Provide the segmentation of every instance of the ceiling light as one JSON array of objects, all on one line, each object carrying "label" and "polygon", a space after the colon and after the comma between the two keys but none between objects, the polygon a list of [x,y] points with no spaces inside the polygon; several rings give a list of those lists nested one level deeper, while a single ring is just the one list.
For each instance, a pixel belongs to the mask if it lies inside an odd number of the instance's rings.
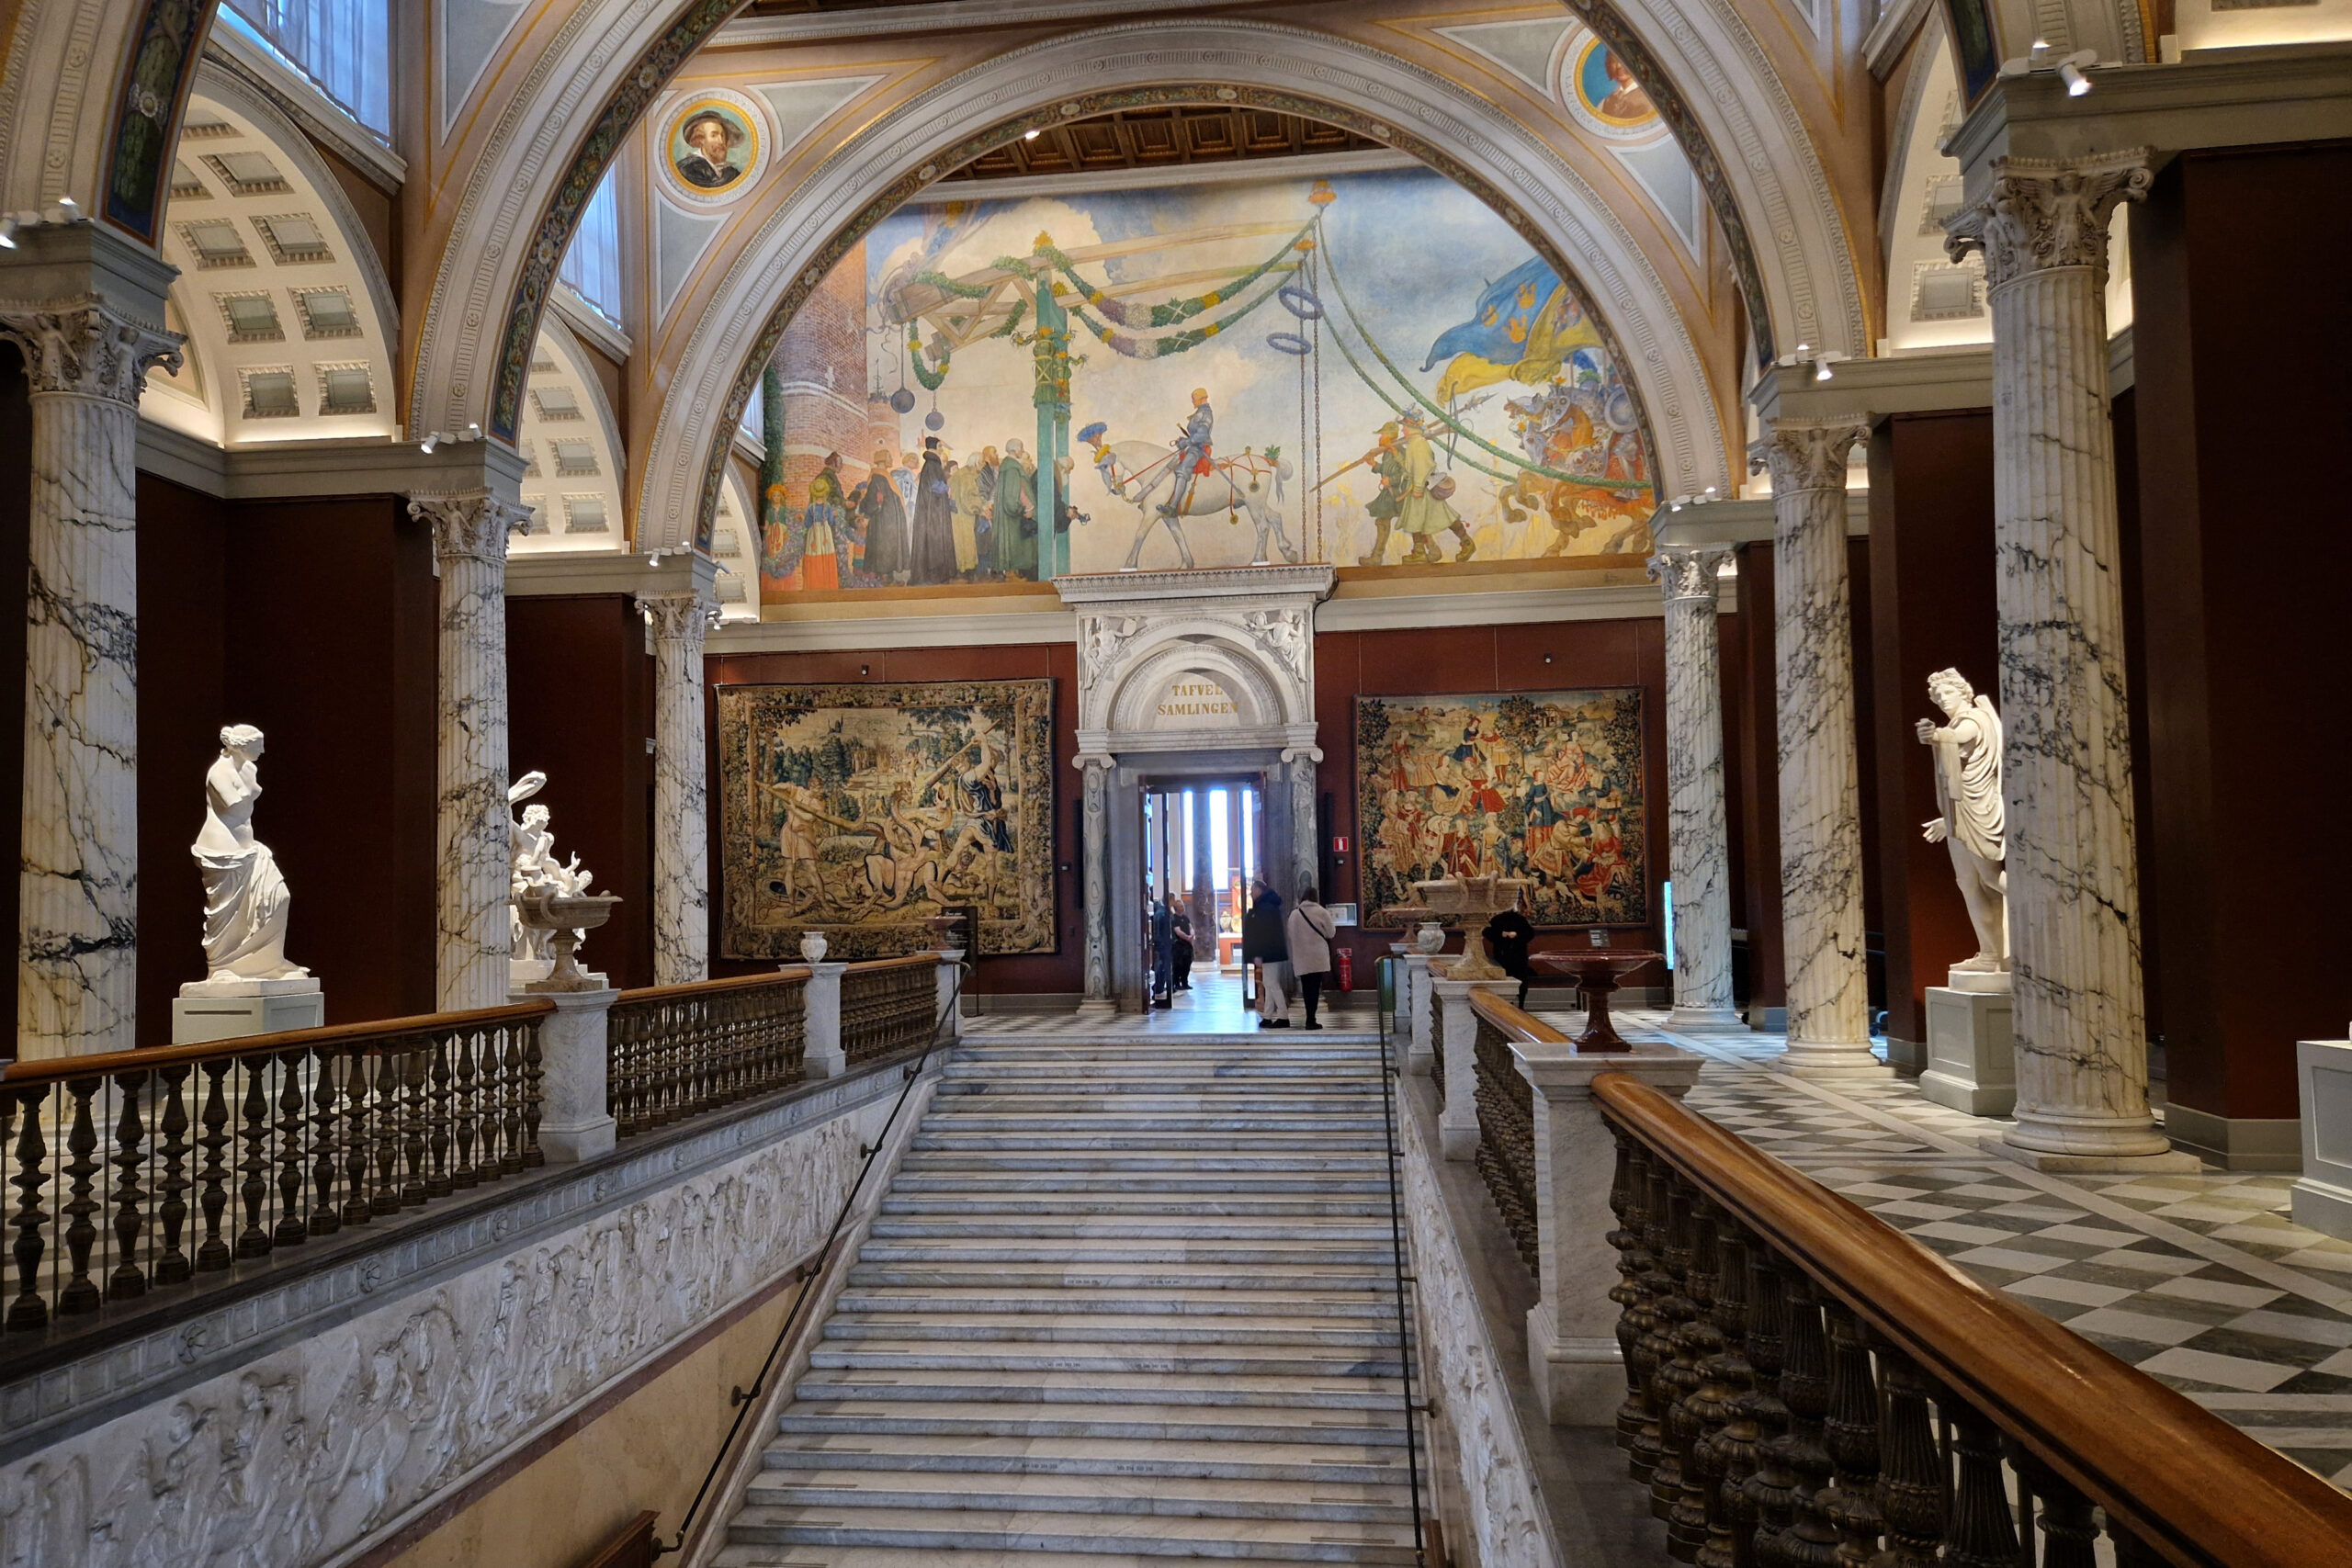
[{"label": "ceiling light", "polygon": [[1035,128],[1023,132],[1023,141],[1035,141],[1041,133]]},{"label": "ceiling light", "polygon": [[425,454],[429,455],[434,452],[438,442],[441,438],[441,433],[435,432],[427,435],[420,444],[421,451]]},{"label": "ceiling light", "polygon": [[481,429],[478,423],[469,423],[467,427],[466,434],[464,439],[469,440],[479,440],[481,436]]},{"label": "ceiling light", "polygon": [[16,228],[16,220],[11,217],[0,217],[0,248],[10,249],[17,248],[14,235]]},{"label": "ceiling light", "polygon": [[2060,63],[2059,74],[2070,96],[2079,97],[2092,90],[2093,83],[2072,60]]},{"label": "ceiling light", "polygon": [[1829,381],[1833,374],[1829,362],[1826,359],[1816,361],[1815,380],[1819,381]]},{"label": "ceiling light", "polygon": [[69,196],[60,196],[57,199],[58,205],[68,209],[78,209],[78,205],[74,198]]}]

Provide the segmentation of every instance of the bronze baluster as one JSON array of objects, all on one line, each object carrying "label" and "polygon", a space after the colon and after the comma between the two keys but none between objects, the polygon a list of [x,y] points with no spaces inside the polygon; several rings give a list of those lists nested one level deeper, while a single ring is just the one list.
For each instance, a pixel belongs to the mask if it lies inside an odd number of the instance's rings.
[{"label": "bronze baluster", "polygon": [[1744,1349],[1750,1319],[1750,1246],[1746,1228],[1725,1213],[1710,1208],[1716,1228],[1717,1281],[1712,1315],[1724,1348],[1702,1361],[1700,1371],[1722,1404],[1722,1420],[1702,1440],[1696,1451],[1700,1469],[1707,1483],[1704,1519],[1707,1538],[1694,1560],[1699,1568],[1736,1568],[1739,1553],[1734,1539],[1742,1512],[1739,1497],[1747,1478],[1754,1472],[1758,1428],[1751,1404],[1754,1373]]},{"label": "bronze baluster", "polygon": [[164,1108],[159,1126],[164,1173],[157,1186],[162,1199],[157,1213],[162,1242],[152,1272],[153,1283],[161,1286],[181,1283],[192,1278],[193,1269],[181,1246],[189,1209],[185,1195],[193,1183],[187,1174],[190,1147],[187,1134],[190,1127],[186,1088],[193,1067],[185,1063],[161,1069],[158,1076],[164,1087]]},{"label": "bronze baluster", "polygon": [[1758,1544],[1766,1503],[1790,1507],[1789,1483],[1768,1484],[1764,1479],[1763,1445],[1787,1430],[1788,1413],[1777,1393],[1785,1344],[1786,1307],[1783,1279],[1776,1258],[1760,1238],[1747,1235],[1748,1309],[1743,1348],[1752,1379],[1749,1389],[1732,1401],[1734,1417],[1746,1442],[1745,1472],[1735,1487],[1731,1467],[1727,1465],[1724,1485],[1735,1568],[1755,1568],[1760,1560]]},{"label": "bronze baluster", "polygon": [[396,1215],[403,1202],[401,1170],[407,1134],[407,1108],[405,1100],[407,1052],[400,1041],[386,1041],[369,1052],[373,1076],[372,1126],[371,1146],[374,1159],[374,1186],[370,1197],[370,1214],[377,1216]]},{"label": "bronze baluster", "polygon": [[1708,1371],[1724,1349],[1724,1336],[1713,1319],[1718,1275],[1717,1231],[1714,1206],[1695,1190],[1690,1199],[1692,1241],[1687,1292],[1698,1313],[1678,1333],[1678,1350],[1691,1363],[1696,1384],[1670,1411],[1668,1430],[1677,1454],[1681,1478],[1679,1493],[1668,1507],[1669,1554],[1678,1562],[1692,1562],[1708,1539],[1708,1497],[1720,1483],[1721,1472],[1713,1468],[1713,1453],[1707,1441],[1729,1418],[1727,1400],[1735,1391]]},{"label": "bronze baluster", "polygon": [[338,1076],[339,1058],[326,1050],[310,1053],[309,1061],[314,1079],[311,1098],[314,1108],[310,1119],[312,1131],[311,1170],[313,1191],[312,1208],[306,1228],[309,1235],[334,1235],[341,1229],[342,1217],[335,1200],[335,1189],[343,1166],[343,1149],[337,1134],[341,1122],[339,1102],[345,1091]]},{"label": "bronze baluster", "polygon": [[198,1271],[217,1271],[230,1268],[234,1254],[222,1235],[222,1220],[230,1201],[228,1185],[232,1166],[224,1156],[234,1140],[228,1131],[230,1114],[224,1085],[234,1060],[217,1057],[201,1064],[207,1080],[200,1121],[204,1131],[197,1141],[204,1152],[199,1204],[206,1237],[198,1249],[195,1265]]},{"label": "bronze baluster", "polygon": [[234,1247],[235,1258],[267,1257],[274,1246],[270,1234],[264,1224],[271,1163],[268,1153],[270,1100],[266,1089],[267,1066],[277,1058],[252,1055],[243,1059],[246,1090],[240,1106],[241,1119],[240,1137],[245,1150],[238,1167],[243,1176],[238,1193],[246,1217]]},{"label": "bronze baluster", "polygon": [[1663,1313],[1669,1299],[1679,1299],[1667,1262],[1667,1238],[1670,1212],[1668,1194],[1670,1173],[1662,1156],[1653,1149],[1647,1158],[1647,1195],[1641,1208],[1642,1233],[1650,1265],[1639,1282],[1646,1301],[1648,1320],[1640,1345],[1642,1423],[1634,1440],[1628,1464],[1636,1481],[1653,1486],[1665,1447],[1657,1373],[1671,1359],[1672,1335],[1679,1321],[1668,1321]]},{"label": "bronze baluster", "polygon": [[1655,1364],[1645,1360],[1640,1342],[1654,1324],[1642,1280],[1652,1261],[1642,1243],[1643,1210],[1647,1190],[1647,1151],[1613,1123],[1610,1124],[1617,1144],[1617,1167],[1610,1201],[1620,1224],[1607,1235],[1608,1243],[1618,1251],[1619,1282],[1609,1294],[1622,1308],[1615,1331],[1625,1370],[1628,1392],[1615,1416],[1617,1446],[1630,1452],[1641,1430],[1647,1378],[1655,1371]]},{"label": "bronze baluster", "polygon": [[345,1225],[368,1223],[379,1212],[377,1199],[381,1187],[374,1180],[379,1163],[390,1166],[372,1134],[380,1134],[384,1124],[380,1050],[375,1046],[353,1045],[345,1054],[345,1088],[344,1129],[345,1147],[345,1197],[341,1215]]},{"label": "bronze baluster", "polygon": [[21,1114],[22,1130],[14,1132],[14,1155],[18,1169],[9,1181],[17,1190],[17,1203],[9,1222],[17,1233],[11,1250],[18,1279],[18,1291],[8,1308],[5,1328],[11,1332],[39,1330],[47,1325],[51,1311],[37,1289],[40,1265],[47,1247],[42,1235],[47,1216],[42,1196],[50,1179],[43,1170],[48,1152],[40,1122],[50,1094],[46,1085],[0,1091],[0,1106],[8,1120],[0,1125],[0,1136],[6,1136]]},{"label": "bronze baluster", "polygon": [[1829,1341],[1829,1405],[1824,1427],[1824,1445],[1835,1467],[1835,1486],[1819,1500],[1823,1515],[1841,1538],[1836,1559],[1842,1568],[1867,1568],[1878,1551],[1883,1527],[1876,1503],[1876,1486],[1880,1465],[1878,1391],[1873,1381],[1869,1347],[1854,1313],[1843,1302],[1823,1295]]},{"label": "bronze baluster", "polygon": [[2145,1544],[2143,1540],[2109,1517],[2107,1520],[2107,1531],[2114,1549],[2116,1568],[2170,1568],[2169,1561],[2162,1554]]},{"label": "bronze baluster", "polygon": [[103,1299],[98,1287],[89,1277],[89,1260],[97,1232],[90,1217],[101,1206],[92,1195],[92,1178],[102,1167],[92,1157],[97,1144],[91,1102],[104,1082],[97,1077],[72,1080],[66,1088],[74,1101],[73,1122],[65,1144],[70,1158],[62,1170],[70,1184],[69,1198],[60,1213],[67,1222],[62,1237],[67,1256],[67,1279],[58,1296],[57,1312],[63,1316],[96,1310]]},{"label": "bronze baluster", "polygon": [[1792,1434],[1793,1416],[1784,1395],[1794,1314],[1790,1299],[1792,1282],[1801,1276],[1760,1246],[1755,1250],[1765,1264],[1750,1277],[1757,1289],[1757,1314],[1747,1349],[1758,1378],[1757,1393],[1751,1403],[1761,1434],[1757,1449],[1757,1469],[1742,1491],[1753,1521],[1750,1561],[1760,1567],[1780,1562],[1781,1537],[1792,1528],[1801,1477],[1793,1463]]},{"label": "bronze baluster", "polygon": [[299,1245],[308,1237],[310,1226],[301,1212],[300,1200],[306,1179],[301,1136],[307,1122],[301,1068],[309,1053],[299,1049],[276,1056],[282,1079],[277,1106],[277,1187],[279,1194],[279,1216],[272,1233],[277,1246]]},{"label": "bronze baluster", "polygon": [[1954,1431],[1951,1445],[1957,1459],[1957,1474],[1942,1562],[1962,1568],[2012,1568],[2019,1562],[2020,1543],[2001,1464],[2001,1437],[1996,1425],[1947,1391],[1939,1402]]},{"label": "bronze baluster", "polygon": [[427,1121],[427,1137],[430,1168],[425,1193],[428,1200],[450,1195],[458,1183],[449,1166],[453,1143],[455,1058],[464,1049],[462,1033],[436,1036],[432,1043],[429,1065],[430,1083]]},{"label": "bronze baluster", "polygon": [[129,1300],[145,1295],[148,1280],[139,1259],[140,1242],[146,1229],[145,1199],[140,1173],[145,1158],[141,1148],[148,1137],[139,1107],[140,1093],[150,1075],[142,1071],[117,1075],[113,1081],[122,1105],[114,1132],[114,1151],[107,1160],[119,1171],[111,1194],[116,1210],[113,1224],[117,1239],[117,1257],[105,1291],[107,1300]]},{"label": "bronze baluster", "polygon": [[497,1173],[503,1176],[518,1175],[526,1168],[523,1137],[524,1115],[524,1081],[523,1038],[532,1026],[519,1021],[503,1029],[501,1054],[502,1137]]},{"label": "bronze baluster", "polygon": [[426,1202],[432,1177],[429,1166],[428,1142],[432,1112],[427,1093],[433,1065],[438,1058],[438,1043],[429,1034],[410,1039],[400,1055],[403,1103],[401,1156],[405,1179],[401,1190],[400,1201],[402,1208],[422,1206]]},{"label": "bronze baluster", "polygon": [[1887,1543],[1872,1568],[1933,1568],[1947,1528],[1951,1503],[1947,1462],[1939,1449],[1930,1412],[1935,1387],[1908,1356],[1882,1341],[1878,1345],[1880,1376],[1883,1393],[1881,1469],[1877,1490],[1878,1507],[1887,1531]]},{"label": "bronze baluster", "polygon": [[1777,1440],[1795,1478],[1792,1518],[1762,1562],[1792,1568],[1834,1568],[1838,1536],[1820,1506],[1834,1468],[1823,1443],[1823,1426],[1828,1404],[1828,1368],[1818,1288],[1809,1276],[1793,1269],[1787,1274],[1787,1337],[1780,1394],[1790,1414],[1789,1430]]},{"label": "bronze baluster", "polygon": [[538,1142],[543,1109],[543,1077],[541,1029],[537,1020],[517,1025],[523,1047],[523,1086],[522,1159],[524,1169],[544,1168],[545,1157]]},{"label": "bronze baluster", "polygon": [[481,1175],[476,1165],[476,1135],[480,1113],[477,1061],[479,1030],[466,1029],[455,1035],[454,1079],[451,1091],[453,1145],[450,1177],[453,1188],[469,1188],[479,1185]]},{"label": "bronze baluster", "polygon": [[1670,1290],[1657,1305],[1661,1342],[1657,1369],[1653,1377],[1653,1403],[1658,1414],[1660,1451],[1650,1483],[1653,1517],[1668,1521],[1682,1490],[1684,1445],[1679,1427],[1679,1404],[1700,1386],[1699,1373],[1683,1337],[1685,1326],[1700,1315],[1699,1306],[1690,1297],[1693,1224],[1692,1194],[1677,1172],[1668,1172],[1668,1220],[1665,1258]]},{"label": "bronze baluster", "polygon": [[2041,1568],[2096,1568],[2096,1543],[2099,1531],[2092,1504],[2085,1495],[2026,1451],[2015,1439],[2004,1438],[2004,1448],[2012,1469],[2017,1472],[2019,1503],[2029,1521],[2037,1516],[2032,1501],[2039,1499],[2038,1517],[2043,1543],[2039,1560]]}]

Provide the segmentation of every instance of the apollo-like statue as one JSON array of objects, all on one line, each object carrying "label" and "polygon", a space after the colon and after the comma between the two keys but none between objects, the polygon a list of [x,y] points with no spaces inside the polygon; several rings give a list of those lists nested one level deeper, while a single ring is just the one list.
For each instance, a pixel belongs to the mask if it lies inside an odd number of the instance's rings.
[{"label": "apollo-like statue", "polygon": [[1928,677],[1928,694],[1947,717],[1943,725],[1924,718],[1916,725],[1917,739],[1933,750],[1938,803],[1943,814],[1923,825],[1926,840],[1947,843],[1960,887],[1977,935],[1979,949],[1973,957],[1952,967],[1959,972],[2000,973],[2010,968],[2007,922],[2001,720],[1990,698],[1979,696],[1958,671],[1947,668]]}]

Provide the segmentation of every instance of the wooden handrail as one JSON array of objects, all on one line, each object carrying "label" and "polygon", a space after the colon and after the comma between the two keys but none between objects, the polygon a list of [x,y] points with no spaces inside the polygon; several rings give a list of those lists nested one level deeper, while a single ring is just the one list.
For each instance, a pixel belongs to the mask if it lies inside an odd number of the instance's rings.
[{"label": "wooden handrail", "polygon": [[621,1006],[688,998],[808,978],[811,972],[806,965],[786,965],[771,972],[709,979],[675,985],[622,989],[615,1005]]},{"label": "wooden handrail", "polygon": [[2320,1563],[2352,1563],[2352,1497],[2058,1323],[2018,1305],[1851,1202],[1625,1073],[1600,1073],[1591,1089],[1607,1115],[1926,1370],[1983,1412],[2039,1461],[2174,1563],[2236,1568],[2308,1568]]},{"label": "wooden handrail", "polygon": [[856,962],[847,965],[850,973],[876,973],[897,968],[919,965],[935,966],[939,961],[938,951],[927,950],[919,953],[888,958]]},{"label": "wooden handrail", "polygon": [[1556,1029],[1494,993],[1474,989],[1468,996],[1473,1012],[1484,1018],[1513,1042],[1522,1043],[1566,1043],[1569,1038]]},{"label": "wooden handrail", "polygon": [[537,998],[485,1009],[435,1013],[270,1033],[194,1044],[141,1048],[130,1051],[9,1062],[0,1066],[0,1083],[29,1086],[91,1078],[181,1065],[344,1044],[356,1040],[395,1037],[497,1025],[546,1016],[556,1010],[552,1000]]},{"label": "wooden handrail", "polygon": [[607,1539],[579,1568],[650,1568],[656,1558],[654,1528],[659,1515],[650,1509],[641,1513]]}]

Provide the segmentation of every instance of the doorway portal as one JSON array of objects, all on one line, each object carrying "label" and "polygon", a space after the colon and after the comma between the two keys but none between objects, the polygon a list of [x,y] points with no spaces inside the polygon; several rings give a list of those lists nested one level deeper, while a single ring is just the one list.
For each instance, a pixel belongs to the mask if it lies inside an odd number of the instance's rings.
[{"label": "doorway portal", "polygon": [[[1141,963],[1148,995],[1165,992],[1171,1010],[1239,1028],[1255,999],[1240,948],[1241,921],[1250,884],[1262,874],[1267,833],[1264,794],[1258,777],[1238,776],[1227,779],[1188,778],[1179,782],[1145,781],[1139,792],[1142,817]],[[1170,912],[1170,950],[1164,963],[1159,951],[1157,910],[1164,904]],[[1180,934],[1189,937],[1189,964]]]}]

